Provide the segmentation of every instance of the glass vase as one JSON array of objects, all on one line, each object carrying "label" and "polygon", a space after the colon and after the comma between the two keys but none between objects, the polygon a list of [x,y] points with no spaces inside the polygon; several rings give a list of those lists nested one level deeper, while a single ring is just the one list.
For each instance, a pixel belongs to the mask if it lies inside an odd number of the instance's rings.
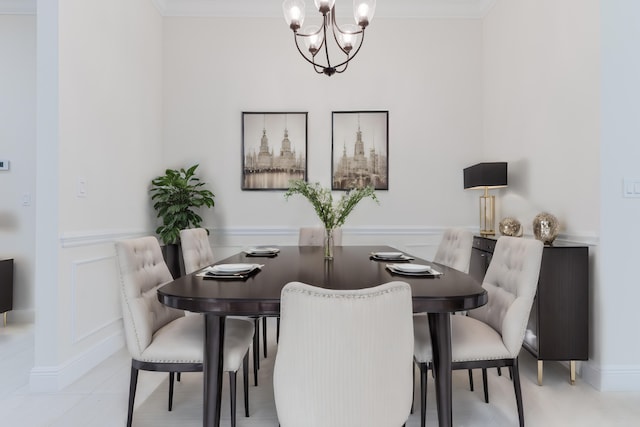
[{"label": "glass vase", "polygon": [[324,244],[324,256],[325,260],[332,260],[333,258],[334,245],[333,234],[333,230],[328,228],[325,229]]}]

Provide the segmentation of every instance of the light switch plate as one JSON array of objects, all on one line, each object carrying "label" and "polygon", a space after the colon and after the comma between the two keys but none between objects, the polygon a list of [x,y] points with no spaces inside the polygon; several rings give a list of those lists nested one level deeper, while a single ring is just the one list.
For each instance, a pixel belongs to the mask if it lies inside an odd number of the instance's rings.
[{"label": "light switch plate", "polygon": [[0,171],[5,171],[9,170],[9,160],[0,160]]},{"label": "light switch plate", "polygon": [[623,198],[640,198],[640,179],[624,179],[623,190]]}]

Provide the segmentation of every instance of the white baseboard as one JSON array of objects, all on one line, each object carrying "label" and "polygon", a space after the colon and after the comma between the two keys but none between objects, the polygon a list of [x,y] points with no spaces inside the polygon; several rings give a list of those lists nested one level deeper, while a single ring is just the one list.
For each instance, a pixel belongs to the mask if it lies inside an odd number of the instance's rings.
[{"label": "white baseboard", "polygon": [[17,310],[12,310],[7,312],[7,324],[16,323],[35,323],[35,311],[32,309],[19,309]]},{"label": "white baseboard", "polygon": [[587,362],[582,367],[582,378],[598,390],[603,391],[640,391],[640,365],[627,365],[599,366],[592,362]]},{"label": "white baseboard", "polygon": [[30,379],[30,390],[33,392],[56,392],[66,387],[78,379],[119,350],[124,346],[124,337],[122,331],[120,331],[100,342],[83,353],[78,355],[71,360],[57,366],[36,366],[31,370]]}]

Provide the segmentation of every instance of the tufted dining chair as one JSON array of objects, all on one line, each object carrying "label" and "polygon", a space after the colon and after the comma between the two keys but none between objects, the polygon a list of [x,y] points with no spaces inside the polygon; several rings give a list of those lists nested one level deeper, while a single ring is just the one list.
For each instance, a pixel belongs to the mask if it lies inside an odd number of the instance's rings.
[{"label": "tufted dining chair", "polygon": [[[203,228],[192,228],[188,229],[184,229],[180,231],[180,240],[182,249],[183,259],[186,274],[190,274],[214,263],[215,259],[213,253],[209,240],[207,230]],[[253,363],[254,385],[258,385],[259,351],[260,342],[259,341],[259,317],[255,316],[250,318],[254,325],[255,332],[253,338]],[[238,317],[228,317],[229,319]]]},{"label": "tufted dining chair", "polygon": [[444,232],[433,261],[466,273],[468,273],[473,242],[473,234],[467,230],[459,228],[449,228]]},{"label": "tufted dining chair", "polygon": [[[486,367],[509,367],[512,375],[520,426],[524,426],[524,416],[518,366],[518,356],[521,349],[530,312],[536,292],[543,249],[542,241],[530,239],[503,236],[498,239],[493,256],[482,284],[488,294],[488,302],[485,306],[469,311],[467,316],[451,316],[452,369],[463,369],[482,368],[484,385],[486,391]],[[426,386],[427,377],[425,365],[432,363],[432,348],[427,320],[427,316],[415,316],[414,321],[414,360],[421,365],[421,401],[422,405],[421,426],[425,426]]]},{"label": "tufted dining chair", "polygon": [[[170,372],[168,409],[172,410],[174,373],[203,371],[204,318],[199,315],[185,316],[184,311],[168,307],[159,302],[157,295],[158,288],[174,279],[164,261],[158,239],[152,236],[120,241],[115,244],[120,280],[120,295],[125,336],[128,350],[132,358],[127,423],[127,427],[131,426],[139,370]],[[247,320],[228,319],[225,324],[223,370],[230,373],[231,426],[235,426],[235,415],[236,403],[235,394],[236,374],[242,364],[244,372],[244,385],[245,413],[248,417],[248,389],[247,385],[248,351],[252,341],[254,330],[253,324]]]},{"label": "tufted dining chair", "polygon": [[[463,272],[468,273],[473,242],[473,235],[470,231],[460,228],[447,228],[444,232],[433,260],[435,262]],[[473,378],[471,370],[469,370],[469,377],[470,387],[473,392]],[[428,364],[417,364],[421,370],[430,368]],[[414,316],[420,316],[425,317],[421,322],[426,322],[426,317],[424,313],[419,313]]]},{"label": "tufted dining chair", "polygon": [[413,345],[411,289],[407,283],[395,281],[369,288],[356,290],[335,290],[320,288],[297,282],[288,283],[281,291],[281,334],[273,372],[274,395],[278,419],[282,427],[401,427],[408,417],[411,405],[411,373]]}]

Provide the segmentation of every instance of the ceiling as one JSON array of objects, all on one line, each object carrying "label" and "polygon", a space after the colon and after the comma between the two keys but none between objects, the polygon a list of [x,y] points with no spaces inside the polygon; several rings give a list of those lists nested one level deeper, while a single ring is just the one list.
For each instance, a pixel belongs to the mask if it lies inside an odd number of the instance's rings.
[{"label": "ceiling", "polygon": [[[151,0],[163,16],[201,16],[224,17],[282,17],[281,0]],[[441,17],[452,18],[479,18],[484,16],[497,0],[377,0],[376,17],[381,18],[436,18]],[[36,0],[0,0],[0,14],[36,14]],[[336,0],[336,15],[351,15],[352,0]],[[313,0],[306,0],[307,8],[307,13],[314,9]]]}]

